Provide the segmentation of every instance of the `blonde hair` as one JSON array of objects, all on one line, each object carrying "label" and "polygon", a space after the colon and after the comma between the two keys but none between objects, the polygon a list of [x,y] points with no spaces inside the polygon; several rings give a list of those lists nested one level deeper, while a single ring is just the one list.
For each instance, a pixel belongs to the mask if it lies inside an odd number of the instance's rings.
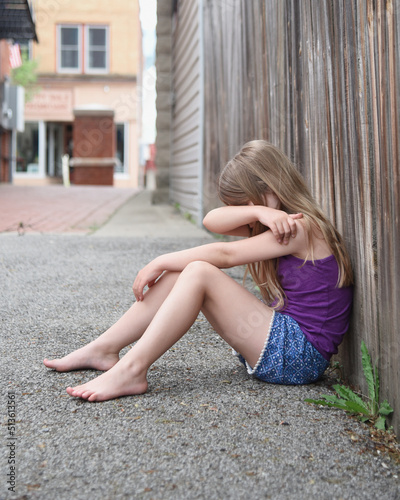
[{"label": "blonde hair", "polygon": [[[313,249],[311,243],[311,236],[313,229],[319,229],[336,259],[339,268],[338,287],[349,286],[353,280],[350,260],[341,236],[331,223],[322,212],[313,198],[303,178],[289,159],[281,150],[266,141],[256,140],[245,144],[237,155],[227,163],[220,175],[218,188],[220,200],[227,205],[247,205],[249,201],[256,205],[265,205],[265,193],[272,191],[280,201],[280,209],[288,213],[302,213],[308,237],[308,254],[305,261],[310,257],[313,261]],[[284,304],[284,292],[278,278],[277,271],[277,259],[273,259],[256,263],[249,264],[248,268],[264,299],[270,304],[274,304],[274,308],[281,309]],[[251,231],[251,236],[259,234],[269,229],[257,221]]]}]

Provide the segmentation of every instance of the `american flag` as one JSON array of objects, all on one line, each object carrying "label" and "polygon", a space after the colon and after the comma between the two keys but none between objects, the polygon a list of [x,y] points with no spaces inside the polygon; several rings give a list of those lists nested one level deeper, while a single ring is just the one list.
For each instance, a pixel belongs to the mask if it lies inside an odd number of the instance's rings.
[{"label": "american flag", "polygon": [[9,46],[9,57],[10,65],[12,69],[20,67],[22,65],[22,61],[21,56],[19,44],[14,44]]}]

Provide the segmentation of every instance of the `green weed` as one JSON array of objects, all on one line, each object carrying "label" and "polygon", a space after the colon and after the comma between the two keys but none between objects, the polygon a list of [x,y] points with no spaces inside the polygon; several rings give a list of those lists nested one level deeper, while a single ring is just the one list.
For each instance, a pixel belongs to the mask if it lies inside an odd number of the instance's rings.
[{"label": "green weed", "polygon": [[185,219],[193,224],[195,224],[195,218],[194,220],[193,216],[190,212],[186,211],[183,215],[184,219]]},{"label": "green weed", "polygon": [[373,367],[370,355],[363,340],[361,346],[363,371],[368,387],[368,397],[363,398],[348,387],[343,385],[334,385],[333,387],[337,395],[321,395],[321,399],[317,400],[309,399],[305,399],[306,402],[331,407],[340,408],[353,415],[355,415],[363,422],[372,422],[378,430],[386,430],[386,418],[394,411],[386,400],[379,404],[379,378],[377,366]]}]

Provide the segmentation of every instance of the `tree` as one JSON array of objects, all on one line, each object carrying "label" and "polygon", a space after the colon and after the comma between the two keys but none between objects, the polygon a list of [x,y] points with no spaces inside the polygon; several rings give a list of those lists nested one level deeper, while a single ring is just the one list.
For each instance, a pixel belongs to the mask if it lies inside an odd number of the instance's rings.
[{"label": "tree", "polygon": [[12,69],[11,74],[11,80],[14,85],[21,85],[25,90],[25,102],[29,102],[40,89],[36,84],[37,82],[37,74],[38,60],[30,60],[23,55],[22,61],[22,65],[17,68]]}]

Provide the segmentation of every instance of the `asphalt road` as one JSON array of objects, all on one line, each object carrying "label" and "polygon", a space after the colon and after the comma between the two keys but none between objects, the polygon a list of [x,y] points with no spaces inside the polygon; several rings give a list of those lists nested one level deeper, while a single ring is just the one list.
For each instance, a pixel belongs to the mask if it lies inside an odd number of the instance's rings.
[{"label": "asphalt road", "polygon": [[[61,356],[93,339],[119,318],[132,302],[131,285],[138,270],[157,254],[211,241],[206,233],[190,238],[165,238],[28,234],[21,236],[15,234],[0,234],[1,330],[0,346],[2,359],[0,374],[2,393],[2,441],[0,499],[21,499],[232,499],[259,498],[284,499],[400,499],[400,467],[384,453],[378,451],[369,437],[369,428],[341,412],[313,406],[303,402],[330,390],[328,378],[316,384],[297,387],[269,385],[251,378],[201,315],[183,339],[154,365],[149,373],[149,393],[101,403],[91,403],[68,397],[64,388],[92,379],[95,372],[56,373],[43,367],[42,358]],[[241,269],[229,273],[240,280]]]},{"label": "asphalt road", "polygon": [[[400,467],[374,445],[369,436],[369,428],[339,411],[316,407],[303,402],[329,391],[332,381],[327,378],[315,384],[298,387],[270,385],[252,379],[201,315],[185,337],[153,365],[149,373],[149,393],[100,403],[90,403],[69,397],[64,389],[95,377],[94,371],[59,373],[44,368],[42,359],[62,356],[95,338],[121,316],[134,300],[131,288],[137,270],[159,254],[213,241],[211,236],[177,215],[171,206],[151,207],[149,193],[142,193],[126,202],[108,222],[91,235],[12,233],[0,233],[1,333],[0,337],[2,404],[0,409],[2,436],[0,499],[89,499],[246,499],[250,497],[279,499],[400,499]],[[228,271],[236,279],[241,280],[242,269]]]}]

